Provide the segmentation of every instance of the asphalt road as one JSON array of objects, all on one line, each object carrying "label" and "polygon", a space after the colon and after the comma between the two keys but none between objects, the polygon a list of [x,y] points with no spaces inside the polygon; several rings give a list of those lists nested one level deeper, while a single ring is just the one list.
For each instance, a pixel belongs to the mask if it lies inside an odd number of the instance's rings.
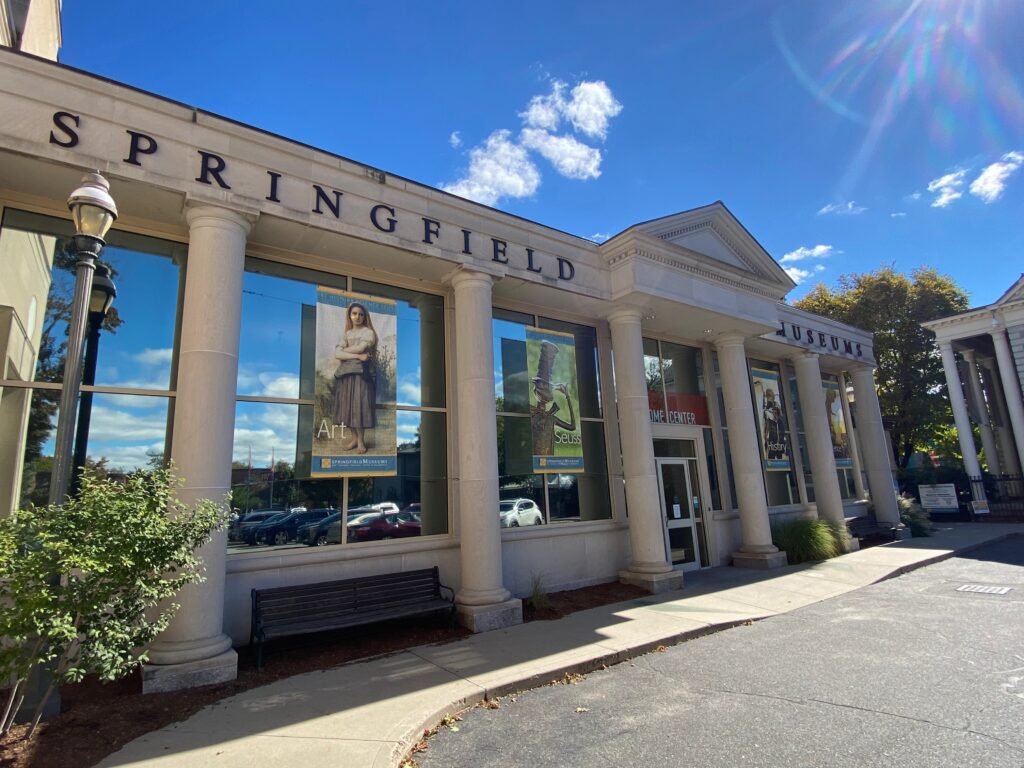
[{"label": "asphalt road", "polygon": [[[465,714],[456,731],[443,729],[415,759],[422,768],[653,766],[896,766],[903,768],[1024,766],[1024,537],[1014,537],[957,558],[781,616],[707,636],[591,674],[576,684],[552,685],[499,700],[499,709],[476,708]],[[1006,595],[956,591],[964,584],[1013,587]]]}]

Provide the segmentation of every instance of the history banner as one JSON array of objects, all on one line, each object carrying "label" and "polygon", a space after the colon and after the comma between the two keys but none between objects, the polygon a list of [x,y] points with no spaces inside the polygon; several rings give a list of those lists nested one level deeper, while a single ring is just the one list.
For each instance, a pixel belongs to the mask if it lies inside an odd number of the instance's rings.
[{"label": "history banner", "polygon": [[583,445],[578,417],[579,400],[576,369],[575,340],[572,335],[538,328],[526,328],[527,369],[530,374],[529,402],[531,419],[533,469],[535,473],[580,473],[584,471]]},{"label": "history banner", "polygon": [[849,437],[842,404],[841,394],[838,382],[825,379],[822,382],[825,398],[825,403],[836,468],[851,468],[853,464],[850,448]]},{"label": "history banner", "polygon": [[777,371],[751,367],[751,375],[764,464],[767,471],[787,471],[791,469],[791,462],[786,417],[783,409],[780,388],[780,377]]},{"label": "history banner", "polygon": [[347,292],[327,287],[318,287],[316,318],[316,384],[314,400],[311,473],[312,477],[388,476],[397,474],[396,387],[397,352],[397,306],[393,300]]}]

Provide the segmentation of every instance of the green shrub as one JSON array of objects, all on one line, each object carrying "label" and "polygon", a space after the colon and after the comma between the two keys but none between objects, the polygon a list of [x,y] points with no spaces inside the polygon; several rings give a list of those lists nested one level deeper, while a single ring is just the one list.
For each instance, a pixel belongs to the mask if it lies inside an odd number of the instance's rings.
[{"label": "green shrub", "polygon": [[146,660],[145,647],[168,625],[178,605],[166,602],[188,583],[202,581],[202,565],[194,550],[209,540],[211,532],[225,524],[225,506],[206,500],[189,509],[175,497],[180,484],[167,468],[136,472],[119,483],[84,471],[78,496],[62,504],[24,509],[0,521],[0,636],[0,679],[14,681],[0,724],[0,734],[9,729],[21,704],[23,684],[35,668],[49,667],[50,686],[38,705],[26,738],[31,738],[47,700],[57,685],[78,682],[91,672],[104,681],[123,677]]},{"label": "green shrub", "polygon": [[931,535],[933,529],[929,514],[912,496],[901,494],[897,499],[901,522],[910,529],[913,537],[926,537]]},{"label": "green shrub", "polygon": [[840,528],[826,521],[817,519],[797,518],[772,527],[772,542],[780,549],[786,551],[789,564],[828,559],[844,553],[845,528]]}]

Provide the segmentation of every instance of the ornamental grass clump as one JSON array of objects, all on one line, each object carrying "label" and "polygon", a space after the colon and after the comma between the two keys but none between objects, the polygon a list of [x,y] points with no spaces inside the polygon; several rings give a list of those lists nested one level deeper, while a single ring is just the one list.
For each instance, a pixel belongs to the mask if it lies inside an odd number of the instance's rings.
[{"label": "ornamental grass clump", "polygon": [[913,537],[924,537],[931,536],[933,529],[929,513],[911,496],[903,494],[897,497],[897,501],[901,522],[910,530]]},{"label": "ornamental grass clump", "polygon": [[188,583],[203,581],[201,560],[194,554],[226,520],[224,505],[205,500],[190,508],[179,501],[175,492],[181,485],[168,468],[136,472],[119,481],[102,478],[84,471],[78,496],[62,504],[20,510],[0,523],[0,679],[13,681],[0,724],[0,735],[10,730],[23,699],[25,682],[35,668],[46,668],[50,685],[36,709],[25,738],[32,737],[47,700],[58,685],[80,681],[88,674],[95,674],[102,680],[114,680],[127,674],[146,661],[145,647],[166,628],[179,606],[168,601]]},{"label": "ornamental grass clump", "polygon": [[846,531],[826,521],[817,519],[797,518],[772,527],[772,542],[780,549],[786,551],[789,564],[828,559],[843,553],[843,537]]}]

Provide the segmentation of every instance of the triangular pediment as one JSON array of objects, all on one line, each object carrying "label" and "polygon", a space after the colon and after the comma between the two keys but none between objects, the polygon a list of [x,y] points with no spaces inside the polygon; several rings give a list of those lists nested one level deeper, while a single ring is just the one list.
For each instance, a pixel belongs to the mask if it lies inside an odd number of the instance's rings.
[{"label": "triangular pediment", "polygon": [[1024,273],[995,303],[997,305],[1002,305],[1017,301],[1024,300]]},{"label": "triangular pediment", "polygon": [[633,228],[662,241],[679,247],[705,260],[749,273],[760,281],[783,288],[783,294],[796,285],[785,272],[720,201],[710,205],[638,224]]}]

